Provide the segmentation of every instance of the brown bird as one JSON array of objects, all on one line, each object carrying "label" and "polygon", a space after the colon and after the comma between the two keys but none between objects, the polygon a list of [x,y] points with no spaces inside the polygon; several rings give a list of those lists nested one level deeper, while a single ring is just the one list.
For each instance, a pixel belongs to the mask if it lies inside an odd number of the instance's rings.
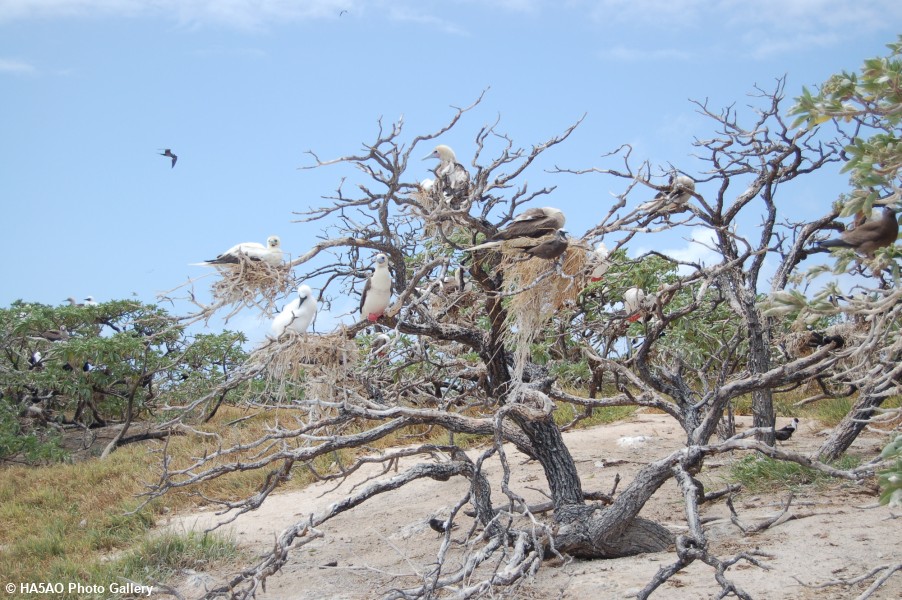
[{"label": "brown bird", "polygon": [[173,154],[171,150],[171,149],[166,148],[163,153],[161,151],[160,155],[166,156],[171,158],[171,168],[173,168],[174,167],[176,163],[178,158],[177,155]]},{"label": "brown bird", "polygon": [[556,231],[563,227],[566,220],[564,214],[558,209],[550,207],[530,208],[519,215],[503,229],[490,238],[493,242],[525,237],[530,238],[537,238]]},{"label": "brown bird", "polygon": [[523,252],[534,257],[550,260],[556,259],[560,256],[567,250],[569,243],[566,230],[562,229],[558,229],[555,236],[531,247],[523,248]]},{"label": "brown bird", "polygon": [[895,243],[899,232],[899,226],[894,209],[886,206],[880,217],[868,220],[853,229],[845,231],[840,234],[840,239],[818,242],[818,251],[826,251],[831,248],[851,248],[871,258],[878,248],[885,247]]}]

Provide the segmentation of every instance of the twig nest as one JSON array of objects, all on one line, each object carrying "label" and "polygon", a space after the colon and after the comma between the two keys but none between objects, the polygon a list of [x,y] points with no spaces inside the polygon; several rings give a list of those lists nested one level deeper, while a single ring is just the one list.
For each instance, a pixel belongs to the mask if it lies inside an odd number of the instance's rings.
[{"label": "twig nest", "polygon": [[268,314],[278,312],[275,302],[293,287],[290,264],[284,263],[274,265],[258,260],[254,260],[242,255],[235,265],[216,265],[221,278],[212,285],[211,292],[218,305],[238,305],[257,308]]},{"label": "twig nest", "polygon": [[266,391],[264,396],[279,404],[301,400],[313,403],[324,401],[332,402],[338,400],[339,390],[344,389],[358,360],[359,351],[354,341],[341,332],[324,335],[305,333],[301,334],[288,330],[276,340],[271,339],[253,352],[252,359],[255,363],[262,365],[262,378]]},{"label": "twig nest", "polygon": [[502,258],[500,266],[504,271],[504,292],[509,295],[508,314],[507,343],[515,350],[515,372],[521,372],[529,353],[529,347],[542,333],[545,326],[555,313],[568,303],[574,303],[587,282],[587,270],[588,253],[583,246],[573,243],[558,260],[552,261],[536,258],[525,258],[521,252],[507,252],[502,244]]}]

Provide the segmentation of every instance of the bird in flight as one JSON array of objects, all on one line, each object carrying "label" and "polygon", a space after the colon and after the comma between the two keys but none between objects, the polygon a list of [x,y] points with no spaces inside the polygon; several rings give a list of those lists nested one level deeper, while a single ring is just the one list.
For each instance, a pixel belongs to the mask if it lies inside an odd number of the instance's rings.
[{"label": "bird in flight", "polygon": [[347,13],[349,11],[345,10],[341,10],[339,14],[340,17]]},{"label": "bird in flight", "polygon": [[171,149],[166,148],[164,151],[159,154],[163,156],[170,157],[171,159],[171,168],[175,166],[176,163],[178,158],[171,150]]}]

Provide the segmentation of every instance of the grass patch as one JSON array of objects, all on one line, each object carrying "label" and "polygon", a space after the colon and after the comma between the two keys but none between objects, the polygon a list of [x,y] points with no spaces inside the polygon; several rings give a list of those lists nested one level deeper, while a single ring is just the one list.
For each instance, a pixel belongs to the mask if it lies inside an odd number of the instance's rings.
[{"label": "grass patch", "polygon": [[[822,487],[837,480],[822,472],[792,462],[782,461],[759,455],[749,455],[736,462],[731,468],[730,476],[732,480],[741,484],[745,490],[755,493],[768,491],[769,492],[785,489],[796,491],[807,486]],[[859,465],[860,459],[853,456],[843,456],[832,465],[839,469],[850,469]]]},{"label": "grass patch", "polygon": [[[591,416],[584,418],[575,425],[576,428],[586,428],[598,425],[607,424],[623,420],[632,416],[637,410],[638,406],[612,406],[614,407],[591,408]],[[578,407],[572,404],[562,402],[558,404],[553,416],[555,423],[561,426],[571,422],[579,414],[583,412],[583,407]]]}]

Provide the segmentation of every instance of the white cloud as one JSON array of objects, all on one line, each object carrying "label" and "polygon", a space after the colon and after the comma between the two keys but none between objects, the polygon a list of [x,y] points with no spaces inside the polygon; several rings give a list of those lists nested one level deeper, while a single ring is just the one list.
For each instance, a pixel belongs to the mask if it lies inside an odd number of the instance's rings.
[{"label": "white cloud", "polygon": [[602,50],[597,54],[601,59],[619,62],[657,61],[662,60],[689,60],[693,57],[692,53],[680,49],[664,48],[661,49],[629,48],[620,45]]},{"label": "white cloud", "polygon": [[0,73],[4,72],[9,73],[27,74],[36,73],[37,69],[29,63],[20,60],[0,58]]},{"label": "white cloud", "polygon": [[[663,250],[661,253],[678,261],[699,264],[706,266],[716,264],[722,261],[722,256],[713,249],[715,242],[715,235],[713,231],[705,227],[694,227],[689,239],[685,240],[686,245],[680,247]],[[688,267],[680,267],[681,274],[684,269],[691,271]]]}]

